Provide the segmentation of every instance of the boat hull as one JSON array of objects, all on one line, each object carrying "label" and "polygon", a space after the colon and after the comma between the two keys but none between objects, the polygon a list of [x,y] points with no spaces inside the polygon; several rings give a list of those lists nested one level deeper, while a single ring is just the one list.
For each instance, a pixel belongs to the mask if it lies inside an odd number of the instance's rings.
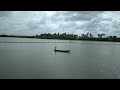
[{"label": "boat hull", "polygon": [[60,52],[70,52],[72,50],[55,50],[53,51]]}]

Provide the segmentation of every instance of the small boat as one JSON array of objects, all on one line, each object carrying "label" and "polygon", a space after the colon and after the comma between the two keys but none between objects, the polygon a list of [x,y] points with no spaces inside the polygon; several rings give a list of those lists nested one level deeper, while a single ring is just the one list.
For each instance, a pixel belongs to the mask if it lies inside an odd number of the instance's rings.
[{"label": "small boat", "polygon": [[56,50],[56,46],[54,51],[61,52],[70,52],[72,50]]}]

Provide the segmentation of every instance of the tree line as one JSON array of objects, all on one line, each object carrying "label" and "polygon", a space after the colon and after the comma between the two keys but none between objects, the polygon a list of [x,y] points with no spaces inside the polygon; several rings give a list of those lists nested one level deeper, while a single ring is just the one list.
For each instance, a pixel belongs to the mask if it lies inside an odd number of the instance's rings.
[{"label": "tree line", "polygon": [[95,37],[90,33],[82,34],[79,36],[75,34],[67,34],[66,32],[61,34],[59,33],[50,34],[52,33],[46,33],[38,35],[38,34],[31,36],[27,36],[13,35],[0,35],[0,37],[12,37],[27,38],[31,38],[46,39],[55,39],[70,40],[82,40],[97,41],[113,41],[120,42],[120,38],[116,36],[106,36],[106,34],[98,34],[97,37]]}]

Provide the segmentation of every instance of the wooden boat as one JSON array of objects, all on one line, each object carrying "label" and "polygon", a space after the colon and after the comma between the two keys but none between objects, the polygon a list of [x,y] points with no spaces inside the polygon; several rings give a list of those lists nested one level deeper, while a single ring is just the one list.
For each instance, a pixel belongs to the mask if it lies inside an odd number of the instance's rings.
[{"label": "wooden boat", "polygon": [[70,52],[72,50],[56,50],[56,46],[54,51],[61,52]]},{"label": "wooden boat", "polygon": [[55,50],[53,51],[62,52],[70,52],[72,50]]}]

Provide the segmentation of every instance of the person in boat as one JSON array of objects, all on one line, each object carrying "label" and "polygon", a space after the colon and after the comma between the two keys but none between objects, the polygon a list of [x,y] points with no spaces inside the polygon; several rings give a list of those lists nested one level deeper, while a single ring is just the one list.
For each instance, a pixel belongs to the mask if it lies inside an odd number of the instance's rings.
[{"label": "person in boat", "polygon": [[56,51],[56,47],[55,45],[55,49]]}]

